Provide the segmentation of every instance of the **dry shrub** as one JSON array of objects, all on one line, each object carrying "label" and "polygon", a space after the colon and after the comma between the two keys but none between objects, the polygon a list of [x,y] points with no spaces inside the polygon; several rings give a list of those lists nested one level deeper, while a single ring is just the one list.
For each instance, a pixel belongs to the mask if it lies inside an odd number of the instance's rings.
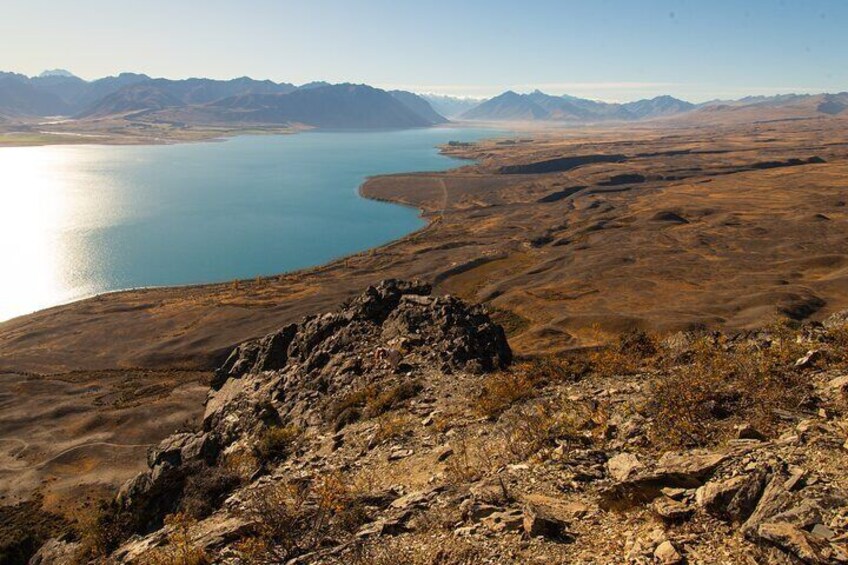
[{"label": "dry shrub", "polygon": [[583,407],[573,406],[565,409],[549,401],[537,401],[506,413],[488,435],[478,438],[462,438],[451,442],[455,454],[446,463],[446,480],[452,484],[466,484],[494,474],[505,465],[523,461],[532,457],[542,460],[549,458],[553,449],[561,445],[567,453],[572,446],[583,445],[591,441],[581,432],[590,420],[590,416]]},{"label": "dry shrub", "polygon": [[841,325],[828,329],[825,336],[829,344],[828,358],[830,364],[842,369],[848,368],[848,325]]},{"label": "dry shrub", "polygon": [[565,383],[578,381],[591,371],[591,364],[585,356],[578,354],[568,355],[547,355],[532,359],[519,365],[520,369],[530,375],[535,385]]},{"label": "dry shrub", "polygon": [[477,400],[476,407],[479,413],[487,418],[494,419],[501,415],[505,410],[518,401],[530,398],[535,395],[535,384],[531,375],[523,371],[511,371],[495,373],[487,376],[483,382],[481,394]]},{"label": "dry shrub", "polygon": [[452,447],[454,454],[447,460],[445,470],[446,481],[450,484],[461,485],[470,483],[478,480],[482,478],[488,470],[484,462],[488,460],[487,456],[483,454],[480,445],[475,445],[465,438],[452,441]]},{"label": "dry shrub", "polygon": [[502,464],[522,461],[532,456],[542,459],[547,458],[551,449],[563,444],[567,452],[572,446],[585,444],[587,440],[580,430],[588,420],[573,407],[565,410],[549,402],[537,402],[510,413],[503,419],[496,431],[496,435],[502,448]]},{"label": "dry shrub", "polygon": [[423,387],[420,381],[413,380],[403,382],[391,387],[382,389],[373,384],[356,389],[340,397],[329,405],[327,411],[329,420],[333,422],[337,431],[361,418],[373,418],[378,416],[398,407],[404,402],[420,393]]},{"label": "dry shrub", "polygon": [[81,546],[77,556],[77,562],[86,563],[99,557],[107,556],[119,547],[121,543],[137,530],[137,521],[134,516],[124,510],[114,501],[100,503],[96,506],[81,514],[79,520],[81,536]]},{"label": "dry shrub", "polygon": [[611,344],[591,354],[589,358],[592,369],[596,374],[602,377],[610,377],[637,374],[645,370],[647,363],[657,357],[659,350],[657,337],[640,330],[635,330],[621,335]]},{"label": "dry shrub", "polygon": [[259,467],[259,462],[255,454],[248,449],[241,449],[227,454],[224,459],[223,465],[228,472],[238,477],[243,481],[247,481]]},{"label": "dry shrub", "polygon": [[296,450],[302,437],[302,430],[295,426],[274,426],[266,429],[261,435],[256,443],[255,448],[256,455],[259,460],[263,462],[276,462],[283,461]]},{"label": "dry shrub", "polygon": [[351,551],[350,555],[345,555],[340,562],[355,565],[476,565],[489,561],[485,560],[482,550],[468,541],[454,537],[449,537],[445,539],[439,539],[437,543],[411,543],[406,539],[388,539],[382,538],[374,542],[358,545]]},{"label": "dry shrub", "polygon": [[416,396],[423,388],[422,384],[418,381],[405,381],[395,386],[387,389],[372,397],[368,398],[362,415],[367,418],[372,418],[385,413],[392,409],[397,407],[403,402]]},{"label": "dry shrub", "polygon": [[212,514],[221,504],[231,492],[241,484],[242,478],[224,465],[223,466],[206,467],[188,476],[184,488],[180,508],[185,514],[195,519],[202,519]]},{"label": "dry shrub", "polygon": [[368,518],[357,494],[349,488],[344,477],[336,473],[311,480],[280,483],[253,492],[247,501],[245,513],[247,518],[256,524],[256,536],[241,542],[238,547],[243,554],[243,558],[255,562],[283,562],[321,547],[323,540],[330,536],[336,537],[349,535],[360,527]]},{"label": "dry shrub", "polygon": [[378,388],[374,385],[368,385],[351,391],[338,397],[328,406],[327,411],[328,419],[335,423],[336,432],[337,431],[349,424],[359,420],[362,415],[362,410],[370,399],[374,397],[378,394]]},{"label": "dry shrub", "polygon": [[197,523],[196,519],[185,513],[176,513],[165,518],[165,525],[169,528],[168,537],[168,544],[150,551],[145,555],[141,562],[147,565],[207,565],[213,562],[202,548],[198,547],[194,541],[191,530]]},{"label": "dry shrub", "polygon": [[730,429],[734,422],[744,419],[766,433],[773,432],[777,424],[774,409],[795,409],[808,390],[807,379],[793,367],[794,362],[804,351],[803,346],[776,331],[770,344],[762,345],[747,343],[736,345],[729,344],[723,336],[717,339],[703,338],[693,344],[689,363],[672,369],[653,383],[651,398],[646,407],[647,415],[654,419],[652,435],[655,442],[663,446],[690,447],[712,444],[720,440]]},{"label": "dry shrub", "polygon": [[376,419],[376,428],[373,441],[378,445],[404,436],[408,434],[412,431],[415,422],[411,415],[397,412],[385,414]]}]

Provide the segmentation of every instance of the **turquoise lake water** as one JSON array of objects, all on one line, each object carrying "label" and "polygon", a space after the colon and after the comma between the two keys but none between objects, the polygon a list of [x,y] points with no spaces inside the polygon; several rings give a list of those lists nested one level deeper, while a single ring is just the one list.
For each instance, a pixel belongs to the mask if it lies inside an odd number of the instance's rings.
[{"label": "turquoise lake water", "polygon": [[362,199],[356,190],[367,176],[394,172],[443,170],[463,164],[438,154],[436,146],[451,140],[469,141],[501,134],[489,129],[435,128],[397,131],[343,132],[314,132],[283,136],[242,136],[222,142],[159,146],[58,146],[0,149],[0,266],[0,320],[107,291],[140,287],[214,282],[279,273],[315,265],[388,242],[423,226],[416,209]]}]

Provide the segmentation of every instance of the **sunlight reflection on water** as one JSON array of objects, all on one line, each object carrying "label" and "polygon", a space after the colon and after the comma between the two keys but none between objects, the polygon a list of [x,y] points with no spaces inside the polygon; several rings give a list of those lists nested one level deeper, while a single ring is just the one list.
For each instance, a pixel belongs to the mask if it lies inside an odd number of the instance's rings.
[{"label": "sunlight reflection on water", "polygon": [[469,141],[498,134],[494,130],[438,128],[389,132],[329,132],[279,136],[244,136],[224,142],[161,146],[69,146],[0,148],[0,320],[111,290],[220,281],[278,273],[315,265],[398,238],[423,225],[415,210],[361,199],[355,190],[366,176],[393,172],[435,170],[457,166],[457,162],[438,154],[435,146],[453,140]]}]

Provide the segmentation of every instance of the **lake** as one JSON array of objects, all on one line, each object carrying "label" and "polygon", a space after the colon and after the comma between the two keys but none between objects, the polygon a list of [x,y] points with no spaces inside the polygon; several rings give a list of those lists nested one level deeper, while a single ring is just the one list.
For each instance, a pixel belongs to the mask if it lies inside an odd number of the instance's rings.
[{"label": "lake", "polygon": [[436,128],[395,131],[347,132],[314,132],[277,136],[243,136],[220,142],[151,146],[61,146],[0,148],[0,313],[0,320],[108,291],[132,288],[222,281],[268,275],[313,266],[399,238],[423,225],[415,209],[362,199],[357,190],[367,176],[397,172],[442,170],[460,165],[459,161],[440,155],[435,146],[452,140],[471,141],[501,134],[490,129]]}]

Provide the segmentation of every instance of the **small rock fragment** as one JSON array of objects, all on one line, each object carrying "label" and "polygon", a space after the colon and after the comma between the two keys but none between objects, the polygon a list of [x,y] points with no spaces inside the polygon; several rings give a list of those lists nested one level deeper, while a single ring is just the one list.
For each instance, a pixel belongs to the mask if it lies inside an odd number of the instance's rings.
[{"label": "small rock fragment", "polygon": [[666,540],[657,546],[654,552],[654,556],[656,561],[664,565],[677,565],[683,562],[683,557],[676,548],[672,542]]}]

